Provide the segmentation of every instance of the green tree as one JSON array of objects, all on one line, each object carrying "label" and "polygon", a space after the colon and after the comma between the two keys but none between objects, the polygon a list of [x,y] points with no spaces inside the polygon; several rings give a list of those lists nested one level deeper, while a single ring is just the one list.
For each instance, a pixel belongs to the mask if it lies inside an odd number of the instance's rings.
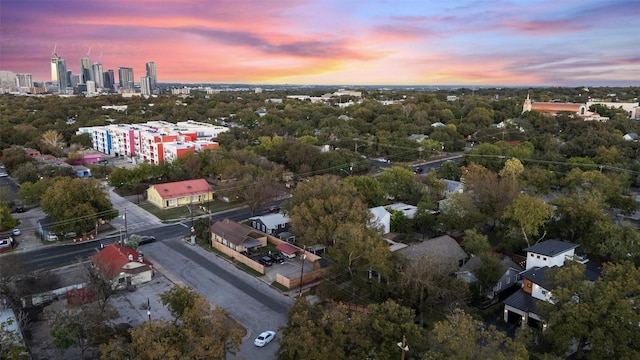
[{"label": "green tree", "polygon": [[415,180],[415,177],[412,171],[406,167],[394,166],[394,167],[387,169],[379,176],[379,180],[385,190],[387,195],[397,200],[417,203],[420,197],[420,192],[418,184]]},{"label": "green tree", "polygon": [[502,264],[501,260],[489,252],[486,252],[479,255],[481,262],[479,266],[473,271],[478,281],[478,285],[480,285],[481,293],[484,294],[493,289],[500,279],[503,273]]},{"label": "green tree", "polygon": [[32,157],[25,153],[24,149],[17,146],[13,146],[2,151],[2,163],[8,173],[13,174],[13,171],[21,164],[35,161]]},{"label": "green tree", "polygon": [[491,248],[491,244],[490,244],[487,236],[480,233],[475,229],[467,229],[464,233],[463,245],[467,253],[479,256],[479,255],[489,251]]},{"label": "green tree", "polygon": [[[539,313],[549,325],[543,335],[544,339],[550,343],[557,355],[564,355],[572,348],[576,350],[575,358],[598,359],[608,358],[631,359],[640,357],[640,333],[638,329],[640,314],[637,310],[637,305],[640,301],[640,270],[632,262],[608,263],[603,266],[601,277],[592,282],[587,276],[586,265],[570,262],[563,267],[554,269],[547,272],[552,287],[551,296],[553,303],[539,302]],[[588,343],[590,351],[584,350]]]},{"label": "green tree", "polygon": [[90,230],[94,227],[95,223],[98,218],[111,219],[115,217],[117,213],[113,208],[111,203],[102,189],[102,185],[99,181],[91,179],[81,179],[57,178],[53,183],[52,187],[48,188],[42,197],[41,204],[44,211],[54,220],[55,224],[53,228],[56,232],[63,233],[72,231],[81,234]]},{"label": "green tree", "polygon": [[175,286],[169,290],[161,294],[160,297],[162,302],[170,312],[176,321],[181,319],[186,310],[193,307],[197,298],[200,295],[192,289],[187,287]]},{"label": "green tree", "polygon": [[12,217],[11,212],[8,206],[4,203],[0,203],[0,231],[4,231],[9,230],[18,225],[19,223],[17,220]]},{"label": "green tree", "polygon": [[303,244],[321,244],[332,245],[335,241],[338,228],[347,224],[356,224],[360,225],[367,224],[371,216],[367,207],[356,195],[356,190],[352,185],[342,182],[338,177],[330,176],[315,176],[307,181],[300,183],[297,188],[293,190],[292,197],[282,203],[283,210],[289,215],[291,227],[302,239]]},{"label": "green tree", "polygon": [[411,231],[412,225],[411,220],[401,211],[395,211],[391,210],[391,217],[390,224],[391,232],[400,233],[407,233]]},{"label": "green tree", "polygon": [[413,321],[414,314],[410,308],[403,307],[392,301],[371,305],[360,311],[355,311],[344,305],[329,302],[322,305],[313,306],[300,298],[289,311],[288,321],[282,332],[283,336],[278,351],[278,360],[297,359],[362,359],[366,358],[387,359],[398,356],[399,349],[396,344],[404,334],[411,347],[409,354],[420,353],[423,349],[423,332]]},{"label": "green tree", "polygon": [[431,346],[422,360],[441,359],[450,360],[467,359],[485,360],[502,359],[528,359],[529,355],[525,345],[510,338],[503,332],[499,331],[492,325],[488,327],[482,322],[474,319],[461,309],[455,309],[451,314],[447,316],[447,320],[436,323],[428,338]]},{"label": "green tree", "polygon": [[34,183],[38,181],[39,177],[38,176],[38,170],[36,166],[33,162],[27,162],[21,164],[16,168],[12,174],[12,176],[18,183],[22,184],[26,182],[30,182]]},{"label": "green tree", "polygon": [[448,197],[440,202],[440,213],[437,218],[439,225],[443,231],[450,231],[467,229],[475,227],[476,225],[485,220],[486,217],[477,208],[473,199],[468,193],[457,193],[448,196]]},{"label": "green tree", "polygon": [[[528,247],[532,245],[533,237],[539,237],[541,228],[549,221],[553,212],[553,207],[545,202],[542,198],[521,194],[505,210],[503,214],[503,219],[509,222],[520,232]],[[542,234],[535,242],[542,239],[547,234],[544,230]]]},{"label": "green tree", "polygon": [[451,161],[445,161],[438,170],[438,176],[443,179],[453,180],[455,181],[459,181],[461,176],[461,170],[459,166],[455,162]]},{"label": "green tree", "polygon": [[343,181],[354,186],[361,200],[370,208],[384,205],[386,201],[385,192],[380,182],[375,178],[368,176],[351,176],[344,179]]},{"label": "green tree", "polygon": [[201,296],[198,295],[189,299],[194,301],[186,306],[182,304],[174,308],[173,312],[180,308],[180,321],[172,322],[161,320],[152,320],[132,329],[130,333],[131,338],[130,342],[125,339],[112,339],[109,344],[101,346],[102,359],[119,359],[134,358],[143,360],[164,359],[172,360],[189,359],[224,359],[227,353],[232,353],[238,349],[244,333],[243,329],[230,319],[224,311],[218,307],[212,308],[209,302]]}]

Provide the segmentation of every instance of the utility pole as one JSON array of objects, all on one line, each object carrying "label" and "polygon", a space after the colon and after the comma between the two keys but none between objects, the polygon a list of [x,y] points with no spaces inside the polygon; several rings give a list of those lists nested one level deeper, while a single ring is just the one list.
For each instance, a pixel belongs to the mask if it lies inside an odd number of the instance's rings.
[{"label": "utility pole", "polygon": [[405,352],[409,350],[409,348],[407,344],[406,343],[406,339],[405,335],[403,335],[402,342],[398,342],[397,344],[401,349],[402,350],[401,355],[401,360],[404,360],[405,358]]},{"label": "utility pole", "polygon": [[125,234],[125,239],[128,239],[128,231],[127,214],[127,210],[125,207],[124,212],[124,216]]},{"label": "utility pole", "polygon": [[302,260],[301,272],[299,290],[299,297],[301,297],[302,293],[303,280],[304,270],[304,265],[306,258],[306,254],[303,254],[301,258]]}]

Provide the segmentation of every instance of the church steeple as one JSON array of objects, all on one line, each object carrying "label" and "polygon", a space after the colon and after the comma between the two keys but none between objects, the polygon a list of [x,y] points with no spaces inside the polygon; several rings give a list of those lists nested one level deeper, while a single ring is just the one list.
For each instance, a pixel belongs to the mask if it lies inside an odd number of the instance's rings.
[{"label": "church steeple", "polygon": [[530,93],[527,93],[527,97],[524,102],[523,107],[522,113],[526,112],[527,111],[531,111],[531,100],[529,94]]}]

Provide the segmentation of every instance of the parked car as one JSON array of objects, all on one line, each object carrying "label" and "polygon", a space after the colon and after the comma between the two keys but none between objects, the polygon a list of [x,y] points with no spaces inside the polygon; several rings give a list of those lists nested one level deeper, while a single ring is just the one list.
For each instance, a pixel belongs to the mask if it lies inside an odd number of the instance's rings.
[{"label": "parked car", "polygon": [[278,206],[273,206],[269,207],[269,212],[273,213],[277,213],[280,212],[281,208]]},{"label": "parked car", "polygon": [[274,262],[272,258],[268,256],[263,256],[258,259],[258,261],[259,263],[265,266],[269,266],[273,265],[273,261]]},{"label": "parked car", "polygon": [[19,236],[21,234],[21,230],[18,228],[14,228],[12,231],[13,236]]},{"label": "parked car", "polygon": [[155,242],[156,240],[157,239],[153,236],[141,236],[139,241],[138,244],[139,245],[143,245],[149,243]]},{"label": "parked car", "polygon": [[274,253],[269,255],[273,261],[282,264],[280,263],[284,263],[285,259],[284,258],[281,254],[277,253]]},{"label": "parked car", "polygon": [[262,347],[266,345],[272,341],[275,337],[276,333],[277,332],[273,331],[268,330],[270,331],[265,331],[258,335],[258,336],[254,341],[255,346]]}]

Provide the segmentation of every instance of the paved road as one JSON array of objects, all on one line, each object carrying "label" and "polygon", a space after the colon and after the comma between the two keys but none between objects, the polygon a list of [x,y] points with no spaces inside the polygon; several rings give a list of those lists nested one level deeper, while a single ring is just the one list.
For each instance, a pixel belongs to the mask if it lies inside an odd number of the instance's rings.
[{"label": "paved road", "polygon": [[[266,283],[238,269],[233,265],[222,259],[196,246],[192,246],[178,239],[171,239],[146,245],[144,250],[147,257],[154,263],[160,265],[189,286],[195,289],[208,298],[210,302],[219,306],[224,309],[247,329],[248,333],[243,340],[239,353],[234,356],[228,356],[229,359],[275,359],[278,346],[276,342],[281,335],[279,327],[286,325],[288,308],[293,304],[293,300],[272,288]],[[278,336],[274,342],[263,348],[257,348],[252,344],[257,334],[265,330],[274,330],[278,332]]]},{"label": "paved road", "polygon": [[[232,264],[198,247],[187,244],[180,239],[189,232],[190,221],[168,225],[164,225],[148,213],[113,193],[110,198],[122,215],[127,208],[127,225],[129,234],[152,235],[159,239],[154,243],[144,245],[141,249],[148,258],[172,278],[193,288],[205,296],[212,303],[224,309],[247,329],[248,333],[245,337],[239,353],[227,359],[275,359],[278,347],[277,340],[263,348],[256,348],[253,344],[253,339],[263,330],[276,330],[280,336],[279,328],[285,325],[287,320],[287,311],[294,301],[271,287],[266,282],[256,278],[238,269]],[[107,244],[115,242],[120,238],[118,234],[89,242],[65,245],[53,245],[19,253],[21,257],[28,267],[32,270],[55,267],[85,259],[99,250],[100,243]],[[227,218],[238,221],[248,218],[251,213],[245,208],[212,215],[212,221]],[[117,229],[120,223],[124,227],[124,219],[117,219],[111,222]]]}]

